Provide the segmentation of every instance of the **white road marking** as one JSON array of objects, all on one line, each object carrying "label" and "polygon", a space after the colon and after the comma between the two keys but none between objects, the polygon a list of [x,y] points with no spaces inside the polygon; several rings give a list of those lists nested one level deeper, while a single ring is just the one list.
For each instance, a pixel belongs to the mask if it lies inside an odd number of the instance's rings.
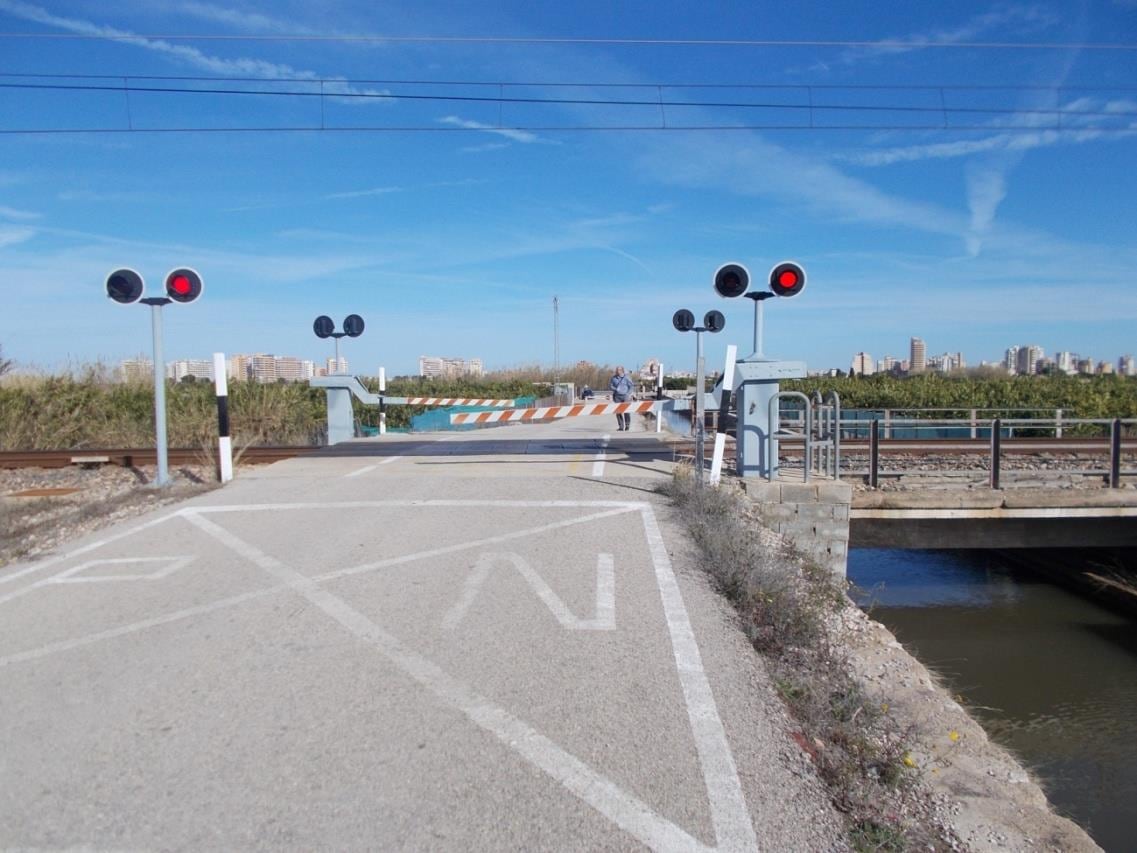
[{"label": "white road marking", "polygon": [[673,649],[677,669],[685,698],[688,715],[704,775],[719,849],[740,850],[756,850],[758,845],[734,760],[701,659],[697,643],[663,539],[651,508],[645,505],[642,511],[643,524],[656,575]]},{"label": "white road marking", "polygon": [[601,439],[602,448],[595,458],[592,470],[592,477],[600,477],[603,475],[604,465],[607,455],[605,451],[610,441],[610,434],[604,434]]},{"label": "white road marking", "polygon": [[[74,551],[49,558],[16,572],[0,575],[0,584],[11,582],[25,575],[42,571],[72,557],[91,551],[140,531],[156,525],[178,516],[180,511],[176,511],[91,543]],[[5,597],[0,597],[1,603],[31,588],[30,587]]]},{"label": "white road marking", "polygon": [[520,574],[563,627],[570,630],[615,630],[615,601],[614,564],[612,554],[598,553],[597,570],[596,614],[593,619],[582,619],[575,616],[544,580],[525,560],[522,556],[511,552],[487,552],[480,557],[466,580],[461,597],[444,617],[442,623],[443,628],[453,631],[465,616],[495,564],[501,562],[508,562]]},{"label": "white road marking", "polygon": [[404,458],[403,456],[392,456],[384,459],[382,462],[378,463],[380,465],[387,465]]},{"label": "white road marking", "polygon": [[324,581],[364,573],[425,558],[454,553],[476,547],[510,541],[546,532],[634,511],[636,507],[630,508],[626,506],[617,509],[596,513],[581,517],[511,532],[468,542],[445,546],[417,553],[377,561],[313,576],[313,580]]},{"label": "white road marking", "polygon": [[[661,598],[689,720],[707,790],[718,850],[758,850],[758,845],[730,749],[679,588],[651,506],[642,502],[594,501],[376,501],[181,508],[177,514],[277,578],[283,584],[0,658],[0,667],[31,660],[244,603],[289,588],[309,600],[358,637],[368,640],[387,658],[430,691],[463,712],[469,718],[647,846],[667,850],[706,850],[710,849],[536,731],[408,648],[339,598],[318,586],[321,580],[341,575],[335,572],[320,578],[307,578],[225,530],[204,516],[217,512],[338,507],[415,506],[605,507],[613,510],[528,530],[527,535],[631,511],[640,511]],[[603,563],[598,564],[597,619],[614,618],[614,571],[610,585],[603,581]],[[53,564],[145,529],[174,516],[165,516],[54,559]],[[465,543],[413,555],[422,558],[481,544]],[[506,534],[481,541],[502,541],[518,537]],[[349,572],[381,567],[378,563]],[[404,562],[408,557],[382,563]]]},{"label": "white road marking", "polygon": [[[642,843],[654,849],[704,851],[709,848],[569,753],[554,742],[410,649],[339,597],[320,587],[317,583],[240,539],[200,514],[191,514],[189,520],[205,532],[292,589],[320,609],[355,636],[367,641],[396,666],[436,696],[462,712],[469,720],[497,738],[507,748],[513,750]],[[746,850],[757,850],[755,840]]]},{"label": "white road marking", "polygon": [[[161,580],[193,561],[196,557],[192,556],[117,558],[88,561],[47,579],[46,583],[83,583],[152,580]],[[132,565],[146,563],[161,563],[166,564],[151,573],[141,574],[94,575],[83,577],[74,577],[80,572],[99,565]]]},{"label": "white road marking", "polygon": [[139,621],[111,629],[86,635],[82,637],[52,643],[38,648],[0,657],[0,667],[41,658],[57,653],[94,644],[101,641],[129,635],[148,629],[241,604],[247,601],[288,590],[287,585],[278,585],[265,589],[241,594],[207,604],[184,609],[161,616]]},{"label": "white road marking", "polygon": [[375,469],[378,465],[368,465],[344,475],[345,478],[353,478],[367,473]]}]

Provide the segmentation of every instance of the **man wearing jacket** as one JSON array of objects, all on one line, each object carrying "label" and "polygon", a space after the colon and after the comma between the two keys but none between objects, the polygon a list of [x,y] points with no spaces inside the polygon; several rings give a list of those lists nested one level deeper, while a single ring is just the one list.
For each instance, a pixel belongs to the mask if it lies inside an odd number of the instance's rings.
[{"label": "man wearing jacket", "polygon": [[[609,388],[613,402],[626,402],[632,399],[634,388],[632,381],[626,374],[623,366],[617,366],[609,384]],[[630,414],[626,413],[617,413],[618,431],[630,431]]]}]

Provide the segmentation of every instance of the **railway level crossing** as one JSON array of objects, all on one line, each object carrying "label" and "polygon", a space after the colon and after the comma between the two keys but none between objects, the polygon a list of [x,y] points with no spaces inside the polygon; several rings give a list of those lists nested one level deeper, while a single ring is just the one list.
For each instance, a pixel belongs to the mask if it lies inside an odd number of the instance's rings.
[{"label": "railway level crossing", "polygon": [[[6,777],[21,780],[0,799],[0,826],[5,843],[20,847],[309,848],[586,849],[828,849],[839,838],[835,813],[806,782],[779,720],[766,716],[753,691],[766,678],[718,597],[688,565],[677,521],[652,487],[671,467],[622,457],[580,420],[527,425],[511,455],[495,431],[370,439],[249,471],[219,490],[76,542],[49,559],[0,572],[0,743]],[[610,455],[603,477],[585,475],[597,451]],[[401,448],[397,456],[371,455],[387,444]]]}]

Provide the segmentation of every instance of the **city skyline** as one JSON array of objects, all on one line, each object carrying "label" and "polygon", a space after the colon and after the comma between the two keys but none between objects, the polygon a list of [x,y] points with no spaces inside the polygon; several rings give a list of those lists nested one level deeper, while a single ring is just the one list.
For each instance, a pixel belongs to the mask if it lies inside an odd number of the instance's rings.
[{"label": "city skyline", "polygon": [[934,352],[940,340],[978,360],[996,361],[1009,340],[1050,342],[1096,356],[1137,351],[1137,236],[1132,229],[1137,201],[1137,80],[1116,33],[1132,32],[1132,5],[1110,0],[873,5],[844,0],[779,5],[776,15],[758,15],[746,4],[662,8],[645,0],[468,4],[439,0],[394,8],[347,0],[330,10],[251,1],[244,4],[0,0],[4,84],[0,92],[0,260],[5,277],[0,346],[23,369],[53,370],[102,358],[112,363],[149,347],[148,312],[106,300],[103,279],[116,267],[137,268],[154,296],[168,269],[191,266],[205,279],[201,300],[163,309],[167,353],[205,359],[213,352],[288,352],[323,361],[311,324],[317,316],[363,316],[367,331],[343,347],[353,364],[410,376],[422,352],[479,353],[487,370],[582,360],[627,365],[652,352],[668,365],[694,365],[694,341],[671,328],[675,310],[722,311],[727,328],[705,339],[707,363],[720,363],[729,343],[749,354],[754,305],[714,294],[710,277],[723,262],[743,263],[760,289],[773,265],[788,258],[804,265],[809,283],[798,296],[765,301],[765,353],[820,368],[847,368],[849,354],[917,328]]}]

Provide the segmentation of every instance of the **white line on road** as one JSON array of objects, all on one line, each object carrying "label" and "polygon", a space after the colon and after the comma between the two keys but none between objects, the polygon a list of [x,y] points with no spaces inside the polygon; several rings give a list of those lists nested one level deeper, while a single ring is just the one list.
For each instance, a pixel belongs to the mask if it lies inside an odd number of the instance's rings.
[{"label": "white line on road", "polygon": [[353,478],[367,473],[375,469],[378,465],[368,465],[344,475],[345,478]]},{"label": "white line on road", "polygon": [[111,629],[5,656],[0,657],[0,667],[45,657],[55,653],[82,647],[102,641],[132,634],[144,630],[234,606],[256,598],[287,590],[286,584],[241,594],[204,605],[192,607],[161,616],[139,621]]},{"label": "white line on road", "polygon": [[651,508],[645,505],[642,515],[646,538],[654,566],[679,676],[686,702],[687,711],[706,784],[719,850],[756,850],[758,845],[734,760],[701,659],[687,611],[662,536]]},{"label": "white line on road", "polygon": [[467,579],[459,599],[443,618],[442,627],[451,631],[461,622],[496,563],[507,562],[516,570],[564,628],[572,630],[615,630],[615,609],[614,562],[611,554],[604,553],[598,554],[597,570],[596,615],[591,619],[582,619],[575,616],[545,581],[528,563],[521,555],[510,552],[488,552],[481,555]]},{"label": "white line on road", "polygon": [[[205,532],[292,589],[319,608],[352,634],[370,643],[386,658],[436,696],[462,712],[472,722],[495,737],[507,748],[513,750],[642,843],[654,849],[706,851],[706,846],[543,735],[404,645],[342,599],[321,587],[315,582],[247,543],[200,514],[191,514],[189,520]],[[755,839],[747,849],[758,849]]]},{"label": "white line on road", "polygon": [[595,458],[594,464],[592,470],[592,477],[600,477],[603,475],[604,465],[607,455],[605,451],[610,441],[610,434],[604,434],[601,439],[602,448]]},{"label": "white line on road", "polygon": [[[76,550],[50,558],[19,571],[0,577],[0,583],[6,583],[28,574],[40,572],[70,558],[89,552],[143,530],[177,517],[181,510],[152,520],[91,543]],[[0,597],[0,604],[10,601],[44,585],[48,581],[40,580]]]}]

